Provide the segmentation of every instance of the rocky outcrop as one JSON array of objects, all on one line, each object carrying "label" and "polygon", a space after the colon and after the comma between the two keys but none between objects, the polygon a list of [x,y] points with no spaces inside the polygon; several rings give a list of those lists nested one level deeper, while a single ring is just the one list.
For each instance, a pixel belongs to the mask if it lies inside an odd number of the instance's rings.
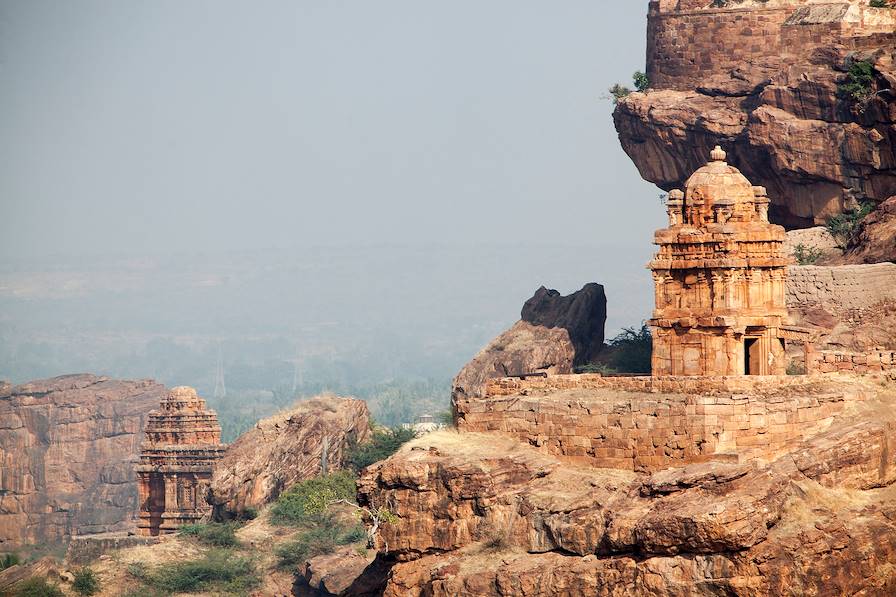
[{"label": "rocky outcrop", "polygon": [[365,441],[369,433],[369,412],[365,402],[357,399],[332,397],[319,397],[298,403],[294,408],[258,422],[254,428],[240,436],[227,450],[224,457],[217,463],[207,497],[217,519],[233,518],[252,508],[256,509],[276,499],[283,490],[300,481],[320,474],[324,451],[329,471],[341,467],[349,444]]},{"label": "rocky outcrop", "polygon": [[[340,549],[333,553],[314,557],[307,561],[296,576],[296,581],[293,588],[293,595],[297,597],[329,597],[346,594],[357,595],[362,585],[359,579],[364,571],[373,560],[374,555],[371,550],[369,554],[359,553],[355,548],[349,547]],[[351,587],[353,592],[346,592]]]},{"label": "rocky outcrop", "polygon": [[[679,188],[717,143],[728,152],[729,160],[756,184],[767,187],[771,202],[771,221],[792,228],[824,224],[828,217],[855,207],[860,200],[883,201],[896,193],[896,12],[870,6],[863,0],[811,4],[806,0],[775,0],[771,2],[725,2],[717,8],[704,1],[684,2],[655,0],[649,4],[647,70],[652,88],[645,93],[633,93],[619,102],[613,116],[621,143],[645,179],[667,190]],[[873,65],[873,80],[862,84],[858,100],[837,90],[848,81],[848,67],[855,60],[866,60]],[[880,259],[874,251],[867,253],[867,259]]]},{"label": "rocky outcrop", "polygon": [[571,465],[516,441],[491,434],[438,432],[412,442],[390,459],[368,468],[359,485],[359,498],[369,506],[387,505],[397,516],[396,522],[383,527],[380,540],[391,566],[384,595],[652,595],[886,595],[896,589],[896,484],[896,456],[892,444],[896,416],[887,405],[895,396],[891,381],[888,389],[839,418],[839,425],[810,437],[782,458],[745,463],[707,462],[645,474]]},{"label": "rocky outcrop", "polygon": [[567,296],[562,296],[559,292],[542,287],[523,305],[520,321],[493,340],[483,349],[458,373],[453,382],[452,395],[470,397],[480,395],[487,380],[492,378],[541,372],[548,373],[570,373],[575,365],[586,363],[603,348],[606,300],[603,286],[590,282],[580,290]]},{"label": "rocky outcrop", "polygon": [[66,376],[6,387],[0,391],[0,551],[28,544],[56,544],[73,535],[123,530],[133,527],[137,506],[137,486],[135,480],[134,465],[139,453],[143,427],[148,413],[157,406],[166,391],[162,385],[149,380],[137,381],[118,380],[84,374]]},{"label": "rocky outcrop", "polygon": [[843,259],[844,263],[863,263],[896,262],[896,195],[885,201],[863,220],[854,245],[847,253]]}]

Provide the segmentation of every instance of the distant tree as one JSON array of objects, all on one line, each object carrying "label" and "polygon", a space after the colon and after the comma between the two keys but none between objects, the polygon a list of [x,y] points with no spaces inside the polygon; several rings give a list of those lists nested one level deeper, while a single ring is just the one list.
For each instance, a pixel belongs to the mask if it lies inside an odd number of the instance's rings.
[{"label": "distant tree", "polygon": [[633,75],[633,82],[636,90],[640,92],[644,92],[649,88],[650,84],[647,74],[641,71],[636,71]]}]

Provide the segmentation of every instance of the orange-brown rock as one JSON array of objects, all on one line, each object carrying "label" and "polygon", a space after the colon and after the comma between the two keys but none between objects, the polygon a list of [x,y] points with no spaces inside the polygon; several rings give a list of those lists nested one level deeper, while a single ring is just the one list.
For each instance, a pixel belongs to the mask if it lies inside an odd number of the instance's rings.
[{"label": "orange-brown rock", "polygon": [[862,221],[854,246],[850,248],[841,260],[846,263],[865,263],[896,262],[896,195],[887,199]]},{"label": "orange-brown rock", "polygon": [[129,381],[84,374],[31,382],[14,387],[8,386],[0,392],[0,551],[30,544],[56,544],[73,535],[132,529],[137,507],[137,488],[133,466],[138,456],[143,427],[149,411],[157,406],[166,390],[162,385],[149,380]]},{"label": "orange-brown rock", "polygon": [[[644,178],[667,190],[679,188],[713,146],[721,143],[729,153],[729,161],[755,183],[767,187],[771,200],[771,221],[793,228],[824,224],[829,215],[840,213],[864,199],[880,202],[896,193],[896,69],[896,16],[891,9],[870,7],[866,0],[848,0],[817,3],[806,0],[726,1],[719,8],[706,1],[653,0],[649,8],[647,67],[651,88],[647,93],[633,93],[619,102],[613,115],[621,144]],[[856,101],[838,93],[851,59],[868,59],[874,66],[874,79],[866,99]]]},{"label": "orange-brown rock", "polygon": [[217,463],[207,497],[217,519],[233,518],[251,508],[257,509],[277,498],[281,492],[298,482],[320,474],[324,451],[329,470],[334,470],[342,464],[349,444],[365,441],[369,434],[369,412],[365,401],[349,398],[319,397],[298,403],[294,408],[258,422],[255,427],[242,435],[228,448],[223,458]]},{"label": "orange-brown rock", "polygon": [[892,380],[872,400],[854,404],[838,419],[839,425],[806,437],[804,442],[780,458],[746,463],[705,462],[648,474],[574,466],[511,439],[489,434],[437,432],[416,440],[388,460],[369,468],[361,480],[359,494],[363,503],[388,506],[399,516],[396,523],[383,527],[380,540],[387,553],[380,561],[393,563],[383,593],[389,596],[596,595],[890,595],[896,587],[896,452],[891,445],[896,417],[889,405],[896,395]]},{"label": "orange-brown rock", "polygon": [[575,365],[588,363],[603,347],[606,312],[606,298],[603,286],[590,282],[580,290],[567,296],[561,296],[559,292],[541,287],[523,306],[520,320],[488,344],[458,373],[453,382],[452,396],[457,397],[479,396],[484,389],[486,381],[493,378],[534,373],[570,373]]},{"label": "orange-brown rock", "polygon": [[[297,575],[292,594],[297,597],[331,597],[339,595],[357,595],[357,580],[372,561],[374,557],[373,551],[360,553],[351,547],[339,549],[333,553],[314,557],[307,561]],[[352,587],[353,592],[347,592]]]}]

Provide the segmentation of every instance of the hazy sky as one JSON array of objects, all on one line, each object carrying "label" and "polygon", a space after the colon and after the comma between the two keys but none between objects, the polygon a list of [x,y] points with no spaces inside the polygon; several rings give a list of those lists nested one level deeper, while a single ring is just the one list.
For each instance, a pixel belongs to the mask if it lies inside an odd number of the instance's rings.
[{"label": "hazy sky", "polygon": [[630,0],[498,1],[282,1],[245,2],[0,0],[0,256],[9,259],[56,254],[110,254],[356,243],[504,242],[649,244],[652,233],[664,216],[655,187],[642,181],[618,144],[604,90],[615,81],[628,83],[634,70],[643,69],[647,2]]}]

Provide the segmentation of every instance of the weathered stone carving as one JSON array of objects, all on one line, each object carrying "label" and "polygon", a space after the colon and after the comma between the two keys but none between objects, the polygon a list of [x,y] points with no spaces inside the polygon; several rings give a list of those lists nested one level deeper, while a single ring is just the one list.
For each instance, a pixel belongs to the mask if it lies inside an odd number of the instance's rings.
[{"label": "weathered stone carving", "polygon": [[807,341],[809,336],[786,324],[787,310],[785,302],[786,269],[789,259],[782,247],[786,237],[784,228],[768,222],[768,198],[764,187],[754,186],[735,168],[726,163],[726,153],[718,145],[711,153],[711,161],[693,174],[687,182],[684,192],[673,190],[666,201],[670,227],[655,232],[655,242],[660,249],[649,265],[654,277],[656,304],[650,324],[654,329],[652,375],[738,375],[742,374],[779,375],[786,372],[785,337]]},{"label": "weathered stone carving", "polygon": [[220,443],[220,429],[215,412],[207,409],[204,401],[193,388],[183,386],[172,389],[162,401],[159,409],[150,412],[139,464],[137,468],[140,507],[138,529],[141,535],[155,535],[173,531],[185,524],[196,522],[211,509],[204,501],[205,489],[211,479],[215,462],[223,456],[226,446]]}]

